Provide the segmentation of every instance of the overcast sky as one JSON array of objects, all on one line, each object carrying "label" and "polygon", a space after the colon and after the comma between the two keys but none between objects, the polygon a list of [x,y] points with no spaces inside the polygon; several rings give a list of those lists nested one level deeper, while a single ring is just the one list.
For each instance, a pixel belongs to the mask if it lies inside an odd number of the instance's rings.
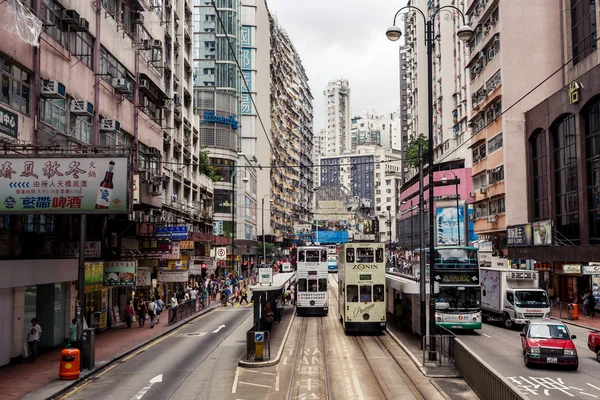
[{"label": "overcast sky", "polygon": [[399,8],[406,4],[405,0],[267,0],[270,12],[277,17],[279,23],[288,33],[303,62],[309,78],[309,83],[314,99],[314,131],[324,127],[324,102],[323,91],[330,80],[345,78],[349,80],[351,91],[351,111],[353,116],[360,115],[370,106],[375,107],[379,113],[387,113],[395,111],[399,104],[398,71],[398,42],[394,43],[387,40],[384,33],[392,23],[394,15]]}]

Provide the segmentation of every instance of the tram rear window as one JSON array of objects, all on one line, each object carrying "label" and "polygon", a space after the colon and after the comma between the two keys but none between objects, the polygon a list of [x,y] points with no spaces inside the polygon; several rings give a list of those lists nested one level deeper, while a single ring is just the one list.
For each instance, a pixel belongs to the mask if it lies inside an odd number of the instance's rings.
[{"label": "tram rear window", "polygon": [[372,248],[357,248],[357,262],[360,263],[373,263],[375,260],[374,253],[374,249]]},{"label": "tram rear window", "polygon": [[372,294],[371,289],[372,291],[371,285],[361,285],[360,288],[360,301],[363,302],[371,302],[372,300]]},{"label": "tram rear window", "polygon": [[372,275],[368,274],[369,275],[364,274],[363,275],[359,275],[359,280],[362,281],[368,281],[372,280]]},{"label": "tram rear window", "polygon": [[348,285],[346,289],[347,298],[347,302],[358,302],[359,298],[358,293],[358,286],[356,285]]},{"label": "tram rear window", "polygon": [[308,282],[308,292],[317,292],[318,290],[318,283],[316,279],[309,279]]},{"label": "tram rear window", "polygon": [[321,261],[320,252],[319,250],[307,250],[306,253],[306,262],[319,262]]},{"label": "tram rear window", "polygon": [[373,285],[373,297],[375,302],[383,302],[384,300],[384,285],[378,284],[377,285]]}]

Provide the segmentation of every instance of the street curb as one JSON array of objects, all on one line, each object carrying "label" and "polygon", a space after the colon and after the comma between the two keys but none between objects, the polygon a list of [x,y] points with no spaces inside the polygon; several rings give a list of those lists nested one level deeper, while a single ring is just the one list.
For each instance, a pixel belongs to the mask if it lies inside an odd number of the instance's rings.
[{"label": "street curb", "polygon": [[275,359],[264,361],[253,361],[238,360],[238,366],[246,368],[258,368],[267,367],[275,365],[279,363],[285,346],[288,338],[294,321],[296,316],[296,313],[294,309],[291,319],[284,335],[284,338],[281,344],[281,346]]},{"label": "street curb", "polygon": [[424,376],[430,378],[463,378],[459,373],[450,375],[442,374],[436,375],[438,374],[428,374],[426,370],[423,365],[406,346],[393,332],[386,328],[386,333],[390,335],[390,336],[402,349],[409,357],[417,367]]},{"label": "street curb", "polygon": [[434,388],[438,391],[445,400],[452,400],[445,392],[435,381],[434,379],[429,379],[429,381]]},{"label": "street curb", "polygon": [[551,319],[554,319],[565,323],[571,325],[576,326],[580,328],[585,329],[596,332],[600,332],[600,330],[595,328],[593,328],[583,325],[575,323],[570,320],[563,319],[559,317],[553,317],[552,315]]},{"label": "street curb", "polygon": [[[73,383],[46,398],[46,400],[53,400],[65,393],[77,387],[81,383],[85,381],[90,377],[100,372],[113,364],[123,358],[152,343],[153,342],[171,333],[175,330],[195,319],[208,314],[221,306],[218,306],[200,311],[195,315],[193,315],[182,321],[182,323],[178,325],[174,325],[166,331],[161,334],[146,341],[141,344],[122,353],[113,358],[103,365],[90,370],[85,373],[81,373],[79,378],[73,381]],[[35,394],[34,392],[29,395]]]}]

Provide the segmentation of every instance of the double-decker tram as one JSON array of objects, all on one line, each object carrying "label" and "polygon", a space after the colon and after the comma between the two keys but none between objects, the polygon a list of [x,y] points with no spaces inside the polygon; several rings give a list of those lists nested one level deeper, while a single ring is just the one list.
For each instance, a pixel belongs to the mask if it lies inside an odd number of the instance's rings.
[{"label": "double-decker tram", "polygon": [[298,315],[327,315],[328,311],[328,265],[327,248],[322,246],[301,246],[296,248],[297,260],[297,288],[296,311]]},{"label": "double-decker tram", "polygon": [[327,245],[328,253],[328,271],[332,273],[333,273],[337,272],[338,268],[338,266],[337,245]]},{"label": "double-decker tram", "polygon": [[338,263],[338,284],[339,312],[345,332],[380,332],[386,329],[386,304],[385,299],[386,287],[385,250],[384,243],[354,242],[343,244],[339,252]]}]

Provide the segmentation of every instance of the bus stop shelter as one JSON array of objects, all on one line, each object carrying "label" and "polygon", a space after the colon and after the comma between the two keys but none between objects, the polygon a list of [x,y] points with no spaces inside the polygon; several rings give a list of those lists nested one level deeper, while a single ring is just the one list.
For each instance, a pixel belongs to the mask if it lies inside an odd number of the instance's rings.
[{"label": "bus stop shelter", "polygon": [[254,325],[253,330],[264,330],[262,318],[262,311],[267,301],[270,301],[272,309],[275,310],[275,300],[278,294],[282,294],[283,290],[293,282],[296,280],[296,272],[290,272],[288,273],[279,273],[273,275],[273,282],[270,284],[258,284],[254,285],[249,288],[252,294],[252,298],[254,313]]}]

